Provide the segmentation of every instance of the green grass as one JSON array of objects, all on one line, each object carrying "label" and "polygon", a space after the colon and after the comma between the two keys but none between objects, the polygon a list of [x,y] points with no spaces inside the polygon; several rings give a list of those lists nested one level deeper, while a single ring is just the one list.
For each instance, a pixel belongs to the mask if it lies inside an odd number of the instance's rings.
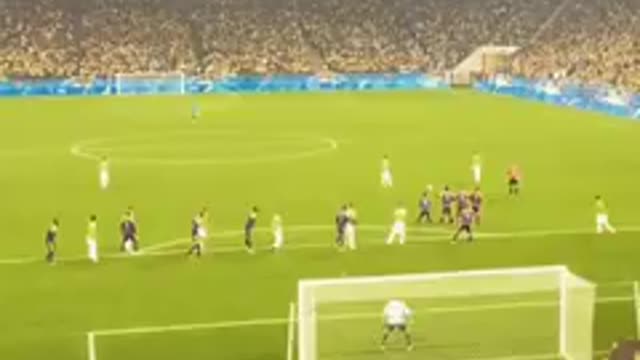
[{"label": "green grass", "polygon": [[[253,256],[233,250],[189,260],[179,255],[102,260],[96,267],[85,261],[62,261],[52,267],[40,261],[23,264],[0,264],[0,358],[16,360],[87,359],[86,334],[87,330],[246,320],[260,318],[287,318],[288,303],[295,300],[297,279],[306,278],[555,264],[565,264],[578,274],[601,284],[640,279],[638,232],[628,231],[600,238],[588,232],[594,227],[593,195],[603,193],[611,208],[614,226],[639,227],[640,124],[572,110],[460,91],[452,92],[300,94],[249,96],[215,96],[198,98],[204,117],[192,125],[189,112],[194,98],[166,97],[4,100],[0,102],[0,186],[2,190],[0,259],[43,258],[43,234],[52,216],[61,218],[60,256],[68,259],[85,254],[84,232],[88,214],[98,214],[101,254],[118,252],[117,220],[128,205],[136,207],[143,248],[189,237],[190,219],[205,204],[211,209],[213,238],[208,249],[236,250],[242,243],[240,232],[216,236],[221,231],[241,230],[248,208],[255,203],[261,207],[260,226],[267,226],[274,211],[282,214],[287,225],[327,225],[316,230],[288,232],[286,241],[292,248],[276,256],[264,250]],[[402,200],[412,208],[426,184],[470,187],[470,154],[481,151],[485,164],[486,213],[481,233],[511,232],[519,236],[481,239],[470,246],[451,246],[441,236],[452,228],[411,229],[407,247],[381,247],[387,228],[362,230],[357,253],[337,253],[332,247],[332,219],[339,205],[352,200],[358,208],[361,224],[388,226],[395,203]],[[98,359],[284,359],[287,324],[269,325],[97,338]],[[607,349],[615,339],[634,335],[636,324],[631,300],[597,305],[594,343],[597,349]],[[96,161],[70,155],[74,144],[92,155],[107,154],[113,157],[111,190],[99,192]],[[516,200],[505,197],[504,172],[513,161],[521,166],[525,179],[522,197]],[[378,185],[380,159],[385,152],[391,159],[397,186],[385,192]],[[631,297],[630,284],[613,284],[599,288],[599,297]],[[367,359],[409,359],[404,353],[383,355],[359,343],[353,347],[371,354]],[[574,234],[542,236],[515,232],[528,230],[560,231],[585,229]],[[258,232],[257,242],[262,250],[270,244],[268,232]],[[177,242],[163,250],[185,249],[186,243]],[[365,335],[378,333],[378,322],[375,331],[360,323]],[[433,348],[422,349],[429,358],[437,359]],[[334,152],[327,137],[339,142]],[[425,327],[426,332],[437,334],[439,330]]]}]

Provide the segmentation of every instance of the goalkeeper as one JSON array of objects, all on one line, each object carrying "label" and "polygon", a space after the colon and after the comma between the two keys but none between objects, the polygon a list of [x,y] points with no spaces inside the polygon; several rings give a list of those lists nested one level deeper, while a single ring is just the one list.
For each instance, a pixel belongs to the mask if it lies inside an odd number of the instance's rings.
[{"label": "goalkeeper", "polygon": [[395,332],[400,332],[404,334],[407,350],[410,351],[413,349],[413,344],[411,336],[408,329],[408,324],[412,314],[411,309],[406,304],[406,303],[400,300],[390,300],[386,305],[383,312],[384,324],[384,331],[381,344],[381,348],[384,350],[386,346],[386,343],[390,335]]}]

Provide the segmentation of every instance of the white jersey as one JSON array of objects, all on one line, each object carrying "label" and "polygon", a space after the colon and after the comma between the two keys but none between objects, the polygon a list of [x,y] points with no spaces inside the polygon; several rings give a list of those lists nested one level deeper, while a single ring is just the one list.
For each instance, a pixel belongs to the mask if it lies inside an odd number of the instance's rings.
[{"label": "white jersey", "polygon": [[390,325],[405,325],[408,323],[411,316],[411,311],[407,305],[403,301],[397,300],[392,300],[387,303],[384,309],[384,318],[385,324]]}]

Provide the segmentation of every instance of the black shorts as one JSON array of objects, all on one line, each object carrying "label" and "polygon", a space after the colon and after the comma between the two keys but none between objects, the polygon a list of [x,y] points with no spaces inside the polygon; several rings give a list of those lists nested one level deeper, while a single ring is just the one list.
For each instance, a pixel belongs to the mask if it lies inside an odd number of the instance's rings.
[{"label": "black shorts", "polygon": [[466,225],[464,224],[460,226],[459,230],[460,232],[464,232],[471,233],[471,227],[470,225]]},{"label": "black shorts", "polygon": [[473,212],[477,214],[478,213],[480,212],[480,206],[473,206],[472,208]]},{"label": "black shorts", "polygon": [[407,328],[406,324],[386,324],[385,327],[387,331],[391,332],[398,331],[402,332],[406,332]]},{"label": "black shorts", "polygon": [[450,207],[445,207],[444,209],[443,207],[442,214],[445,215],[451,215],[452,213],[452,208]]},{"label": "black shorts", "polygon": [[508,182],[510,186],[517,186],[519,184],[519,180],[515,178],[510,178]]}]

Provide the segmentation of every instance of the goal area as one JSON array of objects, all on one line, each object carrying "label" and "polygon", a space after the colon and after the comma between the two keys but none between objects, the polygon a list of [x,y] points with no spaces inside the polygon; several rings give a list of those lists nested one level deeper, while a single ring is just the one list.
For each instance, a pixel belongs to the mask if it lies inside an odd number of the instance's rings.
[{"label": "goal area", "polygon": [[186,79],[184,73],[178,72],[173,73],[143,73],[121,74],[116,74],[115,79],[115,90],[117,95],[131,95],[154,94],[186,94]]},{"label": "goal area", "polygon": [[[331,279],[301,280],[298,285],[298,312],[297,347],[299,360],[332,360],[336,359],[373,360],[394,358],[411,359],[488,359],[511,358],[591,360],[595,294],[595,284],[572,273],[564,265],[535,267],[382,276],[346,277]],[[390,299],[404,300],[412,310],[413,315],[408,327],[415,346],[410,352],[405,348],[404,337],[399,335],[390,338],[384,351],[380,346],[383,326],[383,308]]]}]

